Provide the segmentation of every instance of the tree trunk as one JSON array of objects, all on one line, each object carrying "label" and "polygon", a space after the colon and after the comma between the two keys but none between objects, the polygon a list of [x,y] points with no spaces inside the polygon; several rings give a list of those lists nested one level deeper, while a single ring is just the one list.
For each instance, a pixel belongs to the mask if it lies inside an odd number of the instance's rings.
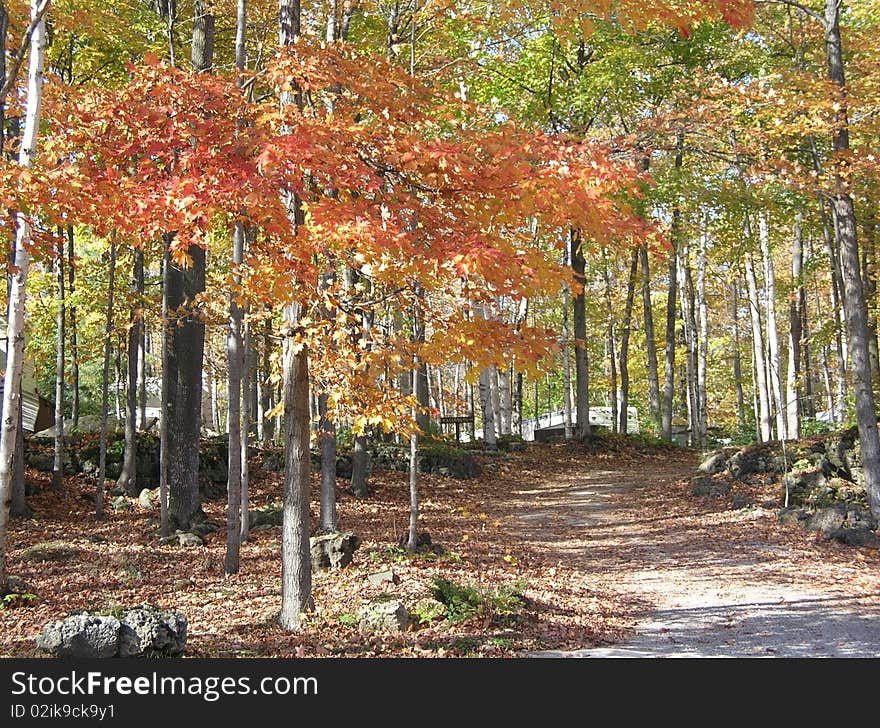
[{"label": "tree trunk", "polygon": [[244,223],[238,221],[234,224],[232,258],[233,288],[229,293],[229,313],[226,343],[228,376],[227,381],[228,467],[227,496],[227,537],[224,569],[226,574],[238,573],[240,563],[241,520],[247,518],[247,512],[241,512],[242,445],[241,441],[242,423],[241,413],[242,391],[242,376],[244,365],[244,357],[242,337],[242,311],[237,299],[241,294],[241,269],[244,259],[245,233]]},{"label": "tree trunk", "polygon": [[51,486],[53,490],[60,490],[63,486],[64,464],[64,436],[65,386],[65,283],[63,229],[59,229],[59,239],[56,257],[56,293],[58,298],[56,313],[56,354],[55,387],[55,424],[53,468]]},{"label": "tree trunk", "polygon": [[659,373],[651,295],[651,282],[647,247],[643,245],[638,248],[642,271],[642,284],[641,288],[643,307],[643,313],[647,355],[648,379],[648,399],[650,416],[658,428],[662,428],[662,423],[660,410]]},{"label": "tree trunk", "polygon": [[280,624],[285,630],[296,631],[300,626],[300,613],[312,609],[309,532],[309,484],[310,462],[309,440],[310,434],[308,352],[304,344],[296,341],[293,334],[300,318],[299,305],[291,304],[285,308],[284,385],[284,409],[285,461],[283,493],[282,564],[282,601]]},{"label": "tree trunk", "polygon": [[487,449],[497,449],[497,441],[495,425],[495,417],[491,389],[492,367],[486,367],[480,372],[479,381],[479,390],[482,413],[483,425],[483,438],[484,444]]},{"label": "tree trunk", "polygon": [[562,327],[562,347],[564,383],[564,400],[563,404],[564,420],[564,435],[566,440],[571,439],[573,435],[572,414],[572,392],[570,346],[569,323],[570,292],[567,284],[563,290]]},{"label": "tree trunk", "polygon": [[603,249],[602,253],[603,261],[603,274],[605,285],[605,297],[607,321],[607,337],[608,357],[610,381],[609,385],[612,432],[618,432],[618,404],[619,396],[617,382],[617,366],[616,362],[617,348],[614,309],[612,297],[612,281],[608,261],[607,250]]},{"label": "tree trunk", "polygon": [[[169,379],[168,398],[162,409],[168,418],[166,454],[168,458],[168,505],[170,528],[188,531],[195,517],[201,517],[198,486],[198,468],[202,412],[203,367],[205,343],[205,325],[195,308],[195,298],[205,290],[206,251],[198,246],[190,246],[191,265],[183,270],[172,263],[166,266],[164,288],[169,314],[177,316],[179,325],[167,329],[169,371],[163,374]],[[207,12],[205,0],[196,0],[192,38],[191,63],[196,72],[209,72],[213,67],[214,16]]]},{"label": "tree trunk", "polygon": [[[672,440],[672,427],[675,384],[674,378],[675,370],[676,323],[677,277],[677,257],[682,224],[680,206],[676,203],[673,208],[670,235],[672,249],[670,253],[666,319],[664,380],[663,397],[661,416],[661,424],[662,438]],[[674,164],[675,170],[680,170],[683,164],[683,152],[684,136],[681,132],[677,136],[676,154]]]},{"label": "tree trunk", "polygon": [[135,249],[134,254],[134,268],[131,288],[134,298],[128,334],[128,367],[124,454],[122,470],[116,484],[130,495],[137,495],[137,417],[139,354],[141,334],[143,302],[141,298],[144,285],[144,265],[143,250]]},{"label": "tree trunk", "polygon": [[782,392],[782,381],[781,362],[775,302],[776,298],[775,269],[769,242],[769,232],[765,216],[762,213],[759,217],[759,236],[765,272],[765,293],[766,331],[768,351],[768,357],[767,361],[770,390],[773,402],[772,409],[776,423],[776,433],[779,440],[788,440],[787,428],[786,405]]},{"label": "tree trunk", "polygon": [[792,263],[792,289],[789,306],[789,342],[786,393],[786,415],[788,437],[795,439],[800,439],[800,386],[802,353],[801,348],[803,312],[801,305],[803,298],[803,258],[802,213],[797,212],[793,228]]},{"label": "tree trunk", "polygon": [[682,239],[679,260],[679,278],[682,282],[679,291],[685,350],[685,371],[683,384],[683,394],[687,405],[689,429],[688,444],[694,446],[698,444],[698,434],[700,430],[699,413],[696,399],[696,325],[694,313],[695,295],[690,260],[690,245],[688,239]]},{"label": "tree trunk", "polygon": [[752,328],[752,339],[755,364],[756,380],[759,408],[758,415],[760,423],[759,436],[761,442],[769,442],[772,438],[772,420],[770,410],[769,394],[767,385],[764,341],[760,311],[759,295],[752,257],[751,253],[746,253],[745,260],[750,316]]},{"label": "tree trunk", "polygon": [[[253,405],[250,397],[244,397],[242,407],[242,415],[240,442],[241,449],[240,462],[241,460],[240,497],[239,507],[240,511],[240,542],[246,541],[249,536],[249,468],[248,459],[251,430],[250,424],[252,417]],[[247,393],[251,382],[255,375],[252,340],[250,330],[250,322],[245,322],[244,327],[243,357],[244,367],[242,375],[242,391]]]},{"label": "tree trunk", "polygon": [[629,346],[632,323],[632,317],[635,295],[636,280],[638,271],[639,257],[638,249],[633,249],[631,256],[631,260],[624,314],[621,334],[619,370],[620,374],[620,422],[619,429],[623,434],[628,434],[629,385]]},{"label": "tree trunk", "polygon": [[572,229],[570,233],[570,260],[575,282],[579,288],[574,296],[572,313],[575,355],[576,390],[575,394],[576,410],[577,439],[582,442],[587,440],[591,434],[589,418],[589,365],[587,343],[585,293],[585,262],[580,231]]},{"label": "tree trunk", "polygon": [[855,213],[851,194],[847,155],[850,150],[845,78],[839,20],[841,0],[825,0],[825,44],[829,78],[838,89],[840,105],[831,145],[835,154],[833,206],[837,217],[849,347],[849,358],[854,381],[856,414],[861,448],[861,457],[868,500],[873,516],[880,518],[880,439],[878,435],[877,416],[873,397],[868,337],[867,313],[862,285]]},{"label": "tree trunk", "polygon": [[743,387],[742,382],[742,369],[740,343],[738,282],[734,280],[731,284],[731,316],[733,324],[734,344],[732,356],[732,367],[737,400],[737,416],[739,432],[743,434],[746,430],[746,420]]},{"label": "tree trunk", "polygon": [[[310,431],[308,350],[303,342],[296,341],[295,336],[301,316],[300,304],[290,303],[284,308],[284,324],[283,383],[285,462],[283,493],[282,562],[282,605],[279,620],[282,628],[292,631],[300,629],[300,613],[312,609],[309,528],[310,453],[309,448]],[[279,41],[282,48],[292,45],[300,34],[300,0],[279,0]],[[284,195],[295,233],[303,221],[303,210],[295,194],[287,192]],[[299,91],[292,90],[281,93],[281,106],[299,101]]]},{"label": "tree trunk", "polygon": [[320,457],[321,467],[320,509],[319,530],[323,533],[333,533],[338,530],[337,521],[336,496],[336,468],[337,448],[335,424],[328,410],[328,394],[321,393],[318,400]]},{"label": "tree trunk", "polygon": [[698,349],[697,354],[697,404],[700,427],[698,435],[699,446],[705,446],[708,432],[707,370],[708,364],[708,310],[705,287],[706,277],[707,232],[701,235],[698,255],[696,296]]},{"label": "tree trunk", "polygon": [[72,391],[71,418],[74,428],[79,426],[80,403],[79,363],[78,340],[77,309],[73,302],[75,289],[75,236],[73,224],[66,227],[67,239],[68,269],[68,297],[70,302],[68,306],[68,318],[70,337],[71,359],[71,385]]},{"label": "tree trunk", "polygon": [[[410,436],[409,481],[410,508],[407,550],[411,553],[415,553],[418,545],[417,535],[419,508],[418,483],[418,437],[419,427],[415,426]],[[417,398],[422,385],[419,374],[421,370],[417,357],[412,371],[412,385]],[[413,424],[416,424],[417,409],[412,410]]]},{"label": "tree trunk", "polygon": [[101,393],[102,397],[99,456],[99,468],[98,483],[96,493],[96,518],[101,519],[104,514],[103,504],[106,474],[107,424],[109,405],[109,383],[111,352],[113,328],[113,313],[116,261],[117,251],[114,234],[114,239],[111,243],[110,252],[107,302],[107,310],[105,322],[105,335]]}]

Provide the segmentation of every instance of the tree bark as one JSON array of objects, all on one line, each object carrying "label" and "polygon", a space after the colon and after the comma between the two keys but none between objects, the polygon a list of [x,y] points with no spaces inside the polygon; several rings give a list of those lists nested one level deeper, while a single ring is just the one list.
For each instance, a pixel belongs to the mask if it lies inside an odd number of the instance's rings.
[{"label": "tree bark", "polygon": [[74,303],[75,283],[75,234],[73,225],[68,225],[66,228],[67,238],[68,273],[68,288],[67,293],[69,301],[68,308],[68,318],[70,337],[71,361],[71,387],[72,391],[71,418],[74,428],[79,427],[80,401],[79,362],[78,339],[77,308]]},{"label": "tree bark", "polygon": [[143,302],[141,298],[144,286],[144,265],[143,250],[135,249],[134,254],[133,274],[131,287],[133,299],[128,337],[128,353],[127,366],[128,370],[124,444],[124,453],[122,469],[116,484],[130,495],[137,495],[137,418],[139,356],[141,334]]},{"label": "tree bark", "polygon": [[241,506],[242,445],[241,441],[242,423],[241,413],[242,391],[242,376],[244,365],[244,357],[242,337],[242,311],[237,299],[241,294],[241,267],[244,261],[245,229],[243,222],[238,221],[234,224],[232,254],[233,287],[229,294],[229,313],[226,343],[228,375],[227,379],[228,469],[227,494],[227,538],[224,568],[226,574],[238,573],[240,563],[241,520],[247,518],[247,512],[242,513]]},{"label": "tree bark", "polygon": [[662,429],[662,423],[660,409],[659,372],[651,294],[651,282],[647,246],[641,245],[638,250],[642,272],[642,283],[641,288],[643,307],[643,316],[646,342],[648,377],[648,400],[650,416],[658,429]]},{"label": "tree bark", "polygon": [[620,372],[620,418],[619,431],[628,434],[628,427],[629,391],[630,387],[629,374],[629,347],[632,324],[632,314],[634,305],[636,281],[638,272],[639,256],[638,249],[633,249],[631,259],[623,321],[621,333],[619,372]]},{"label": "tree bark", "polygon": [[[282,628],[292,631],[300,630],[300,614],[312,608],[309,530],[310,453],[309,448],[310,431],[308,350],[304,343],[296,339],[301,313],[300,304],[290,303],[284,309],[285,344],[283,358],[283,385],[285,456],[282,541],[282,605],[279,620]],[[300,0],[279,0],[279,45],[283,48],[293,44],[300,33]],[[295,194],[285,191],[284,195],[295,233],[303,222],[303,211]],[[281,93],[281,106],[299,102],[299,91],[293,90]]]},{"label": "tree bark", "polygon": [[[680,207],[677,202],[673,207],[670,237],[672,248],[670,253],[666,318],[665,355],[663,398],[661,416],[661,424],[662,438],[672,440],[672,428],[675,381],[676,312],[677,288],[677,257],[682,224]],[[679,171],[683,164],[683,154],[684,136],[681,132],[677,136],[674,168]]]},{"label": "tree bark", "polygon": [[106,474],[107,424],[109,405],[109,386],[110,366],[113,326],[113,314],[115,279],[115,274],[117,251],[115,239],[111,242],[109,264],[109,273],[107,303],[107,310],[105,322],[105,336],[101,394],[102,398],[99,455],[99,468],[98,483],[96,493],[96,518],[102,518],[104,514],[103,504]]},{"label": "tree bark", "polygon": [[742,380],[742,369],[740,343],[739,308],[739,286],[735,279],[731,284],[731,316],[733,324],[733,339],[732,366],[737,402],[737,416],[739,432],[744,433],[747,427],[746,422],[745,407]]},{"label": "tree bark", "polygon": [[877,416],[873,397],[869,347],[867,313],[861,277],[855,211],[850,189],[847,155],[850,151],[847,94],[840,27],[840,0],[825,0],[825,46],[829,78],[837,88],[839,96],[839,109],[832,137],[832,147],[835,154],[833,204],[837,219],[849,346],[849,356],[855,392],[855,405],[861,449],[861,457],[868,500],[873,516],[880,518],[880,439],[878,435]]},{"label": "tree bark", "polygon": [[765,352],[758,290],[753,261],[751,253],[746,253],[745,260],[750,316],[752,328],[752,340],[755,365],[757,394],[759,403],[758,418],[760,423],[759,434],[759,442],[769,442],[772,438],[772,422],[770,408],[769,393],[766,378]]},{"label": "tree bark", "polygon": [[65,437],[64,426],[65,396],[65,283],[63,229],[59,229],[59,239],[56,257],[56,293],[57,297],[56,322],[56,359],[55,382],[55,424],[53,469],[51,486],[53,490],[60,490],[63,486],[64,464],[64,441]]},{"label": "tree bark", "polygon": [[576,410],[576,438],[583,443],[592,435],[589,419],[589,365],[587,345],[586,311],[584,287],[586,282],[585,271],[585,261],[580,231],[572,229],[569,236],[571,265],[575,282],[578,287],[573,299],[572,317],[575,352],[575,372],[576,390],[575,394]]},{"label": "tree bark", "polygon": [[759,217],[759,236],[765,272],[765,296],[766,330],[768,353],[767,361],[769,384],[772,397],[772,409],[776,425],[776,433],[779,440],[788,440],[787,428],[786,405],[782,392],[782,382],[781,361],[776,311],[776,294],[775,271],[769,240],[769,231],[765,216],[762,213]]},{"label": "tree bark", "polygon": [[792,245],[792,290],[789,303],[789,340],[786,394],[786,416],[788,437],[796,439],[800,439],[800,413],[801,389],[800,385],[801,375],[802,347],[801,349],[803,312],[801,306],[803,299],[803,260],[802,213],[798,212],[795,216]]}]

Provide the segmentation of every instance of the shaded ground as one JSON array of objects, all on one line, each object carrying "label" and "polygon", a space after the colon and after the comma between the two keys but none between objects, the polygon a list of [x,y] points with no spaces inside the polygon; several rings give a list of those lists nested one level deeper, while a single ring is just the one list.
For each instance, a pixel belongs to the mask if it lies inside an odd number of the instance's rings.
[{"label": "shaded ground", "polygon": [[[688,483],[675,480],[690,475],[694,462],[685,460],[637,473],[630,468],[580,474],[569,472],[555,489],[541,489],[545,502],[543,520],[554,523],[561,545],[586,572],[599,578],[613,570],[619,590],[644,606],[635,616],[637,634],[611,647],[535,652],[534,656],[561,657],[880,657],[880,553],[820,540],[797,525],[780,526],[775,509],[756,506],[730,511],[730,497],[716,500],[690,497]],[[759,487],[740,486],[739,492],[758,504],[778,498],[778,486]],[[527,538],[542,539],[541,530],[527,527]],[[527,514],[520,519],[529,525],[533,519]]]},{"label": "shaded ground", "polygon": [[[11,523],[9,571],[25,579],[37,600],[0,613],[0,656],[37,656],[33,642],[44,623],[81,609],[105,610],[147,603],[182,611],[190,621],[187,656],[330,656],[501,657],[536,653],[587,656],[611,654],[880,655],[877,623],[880,588],[880,553],[821,541],[796,526],[779,526],[773,509],[730,510],[730,500],[693,499],[683,479],[691,474],[697,456],[687,451],[650,451],[627,445],[601,454],[563,445],[540,445],[514,455],[480,458],[484,473],[478,480],[460,481],[437,475],[421,477],[422,525],[446,552],[410,557],[395,547],[407,523],[408,493],[405,473],[376,472],[371,497],[358,501],[339,488],[339,526],[359,532],[364,542],[351,567],[339,572],[320,572],[314,576],[315,609],[300,634],[285,633],[274,622],[280,606],[280,529],[258,530],[243,548],[241,573],[223,576],[224,529],[209,536],[205,547],[183,549],[157,544],[157,512],[134,506],[96,524],[90,512],[94,483],[85,477],[67,478],[67,495],[43,489],[31,499],[37,518]],[[438,615],[429,587],[437,575],[486,593],[501,586],[515,588],[527,598],[526,607],[514,616],[488,612],[454,624]],[[353,616],[368,601],[383,594],[402,599],[414,615],[413,629],[402,634],[360,635]],[[59,539],[81,551],[70,561],[24,562],[19,559],[26,546]],[[280,474],[260,472],[252,463],[255,508],[280,499]],[[734,491],[759,503],[777,495],[771,486]],[[369,584],[368,574],[393,568],[400,583]],[[205,504],[210,519],[222,522],[225,504],[220,499]]]}]

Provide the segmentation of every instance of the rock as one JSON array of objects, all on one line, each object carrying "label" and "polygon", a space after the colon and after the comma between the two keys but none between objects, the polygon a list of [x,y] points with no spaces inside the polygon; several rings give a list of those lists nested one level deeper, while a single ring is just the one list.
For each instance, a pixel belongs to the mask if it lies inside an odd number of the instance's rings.
[{"label": "rock", "polygon": [[111,503],[111,508],[114,510],[123,510],[130,509],[132,505],[131,501],[126,497],[122,495],[115,497]]},{"label": "rock", "polygon": [[360,546],[360,539],[354,532],[340,532],[310,537],[310,549],[312,568],[315,572],[322,568],[341,569],[351,563],[354,551]]},{"label": "rock", "polygon": [[204,542],[202,538],[195,533],[176,531],[175,533],[161,538],[160,543],[164,545],[175,545],[187,548],[204,546]]},{"label": "rock", "polygon": [[46,542],[38,543],[24,550],[21,555],[21,560],[26,561],[62,561],[74,558],[80,554],[81,550],[59,541]]},{"label": "rock", "polygon": [[377,587],[381,586],[386,583],[396,584],[399,583],[399,577],[391,570],[388,570],[367,575],[367,580],[370,585]]},{"label": "rock", "polygon": [[282,507],[280,504],[276,506],[269,506],[265,508],[248,512],[249,528],[251,530],[265,529],[282,526],[283,520],[283,514]]},{"label": "rock", "polygon": [[409,614],[403,603],[397,600],[372,601],[358,612],[359,622],[360,633],[366,633],[378,631],[405,631],[409,624]]},{"label": "rock", "polygon": [[711,497],[719,497],[725,495],[730,492],[731,488],[730,484],[716,480],[707,476],[697,476],[690,481],[692,486],[691,493],[693,496],[700,497],[706,496]]},{"label": "rock", "polygon": [[742,495],[734,495],[732,499],[732,509],[737,510],[746,508],[752,504],[751,500],[748,496]]},{"label": "rock", "polygon": [[783,488],[788,497],[790,503],[814,505],[826,501],[831,492],[825,472],[819,467],[805,469],[793,470],[785,474],[782,479]]},{"label": "rock", "polygon": [[826,535],[832,532],[842,528],[847,516],[847,506],[844,504],[836,504],[817,511],[807,519],[805,526],[808,530],[821,532]]},{"label": "rock", "polygon": [[764,448],[746,448],[733,454],[729,459],[726,467],[735,478],[742,480],[747,476],[755,473],[768,472],[771,465],[770,459],[767,452]]},{"label": "rock", "polygon": [[138,499],[139,506],[143,508],[152,510],[158,505],[159,499],[159,489],[153,490],[144,488],[140,492]]},{"label": "rock", "polygon": [[261,463],[261,467],[264,471],[279,472],[283,470],[284,466],[284,453],[280,450],[272,450],[264,452]]},{"label": "rock", "polygon": [[703,461],[698,468],[699,472],[708,475],[716,474],[724,471],[727,467],[727,456],[723,451],[719,450],[712,453],[706,458]]},{"label": "rock", "polygon": [[192,585],[192,581],[188,578],[178,579],[173,582],[173,589],[178,591],[185,590],[189,589]]},{"label": "rock", "polygon": [[22,578],[15,575],[9,575],[7,577],[5,590],[7,594],[24,594],[31,593],[31,590],[28,584]]},{"label": "rock", "polygon": [[783,524],[796,524],[806,519],[808,515],[804,509],[782,508],[777,513],[779,522]]},{"label": "rock", "polygon": [[880,538],[870,529],[864,526],[846,528],[839,528],[832,531],[827,534],[827,538],[856,547],[865,547],[875,549],[880,548]]},{"label": "rock", "polygon": [[838,530],[865,529],[872,532],[878,528],[878,521],[869,513],[851,504],[839,503],[816,511],[807,521],[806,526],[808,530],[818,531],[830,538],[832,533]]},{"label": "rock", "polygon": [[217,531],[221,529],[221,525],[207,520],[195,520],[195,518],[191,524],[189,533],[202,538],[209,534]]},{"label": "rock", "polygon": [[25,459],[30,467],[42,472],[52,472],[54,465],[54,454],[40,451],[27,451]]},{"label": "rock", "polygon": [[148,607],[142,607],[129,611],[122,620],[119,649],[119,657],[167,657],[177,655],[183,652],[186,643],[187,631],[187,619],[179,612],[162,611]]},{"label": "rock", "polygon": [[[438,544],[433,544],[432,539],[429,533],[425,532],[418,532],[416,538],[416,551],[420,553],[426,553],[431,552],[440,554],[443,553],[443,548]],[[401,548],[407,548],[409,538],[408,533],[404,533],[398,540],[398,546]]]},{"label": "rock", "polygon": [[137,657],[165,657],[180,654],[183,650],[186,642],[187,622],[182,614],[174,612],[162,612],[150,607],[142,607],[128,611],[122,620],[112,616],[82,613],[46,624],[37,640],[38,648],[57,657],[84,658]]},{"label": "rock", "polygon": [[117,656],[119,649],[121,623],[117,618],[110,616],[99,616],[83,613],[46,624],[37,640],[37,647],[55,657],[84,658],[107,658]]}]

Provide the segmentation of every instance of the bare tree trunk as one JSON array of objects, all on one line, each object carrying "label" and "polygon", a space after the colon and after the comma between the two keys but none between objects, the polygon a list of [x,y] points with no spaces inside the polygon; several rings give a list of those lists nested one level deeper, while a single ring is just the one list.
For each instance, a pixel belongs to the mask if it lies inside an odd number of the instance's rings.
[{"label": "bare tree trunk", "polygon": [[745,258],[749,305],[752,328],[752,338],[756,375],[756,387],[758,391],[759,415],[760,426],[759,430],[760,442],[769,442],[772,438],[772,423],[768,390],[766,376],[765,352],[760,309],[759,297],[753,262],[751,253],[746,253]]},{"label": "bare tree trunk", "polygon": [[80,403],[79,362],[77,314],[77,309],[73,302],[75,290],[75,237],[73,224],[66,227],[67,239],[68,269],[68,297],[70,301],[68,307],[68,319],[70,335],[71,361],[71,385],[72,391],[71,418],[74,429],[79,426]]},{"label": "bare tree trunk", "polygon": [[855,211],[850,189],[850,176],[846,157],[850,150],[848,113],[846,97],[847,89],[844,71],[842,45],[839,22],[841,1],[837,0],[825,0],[825,43],[829,77],[839,92],[837,122],[833,129],[832,148],[836,155],[834,174],[835,191],[832,203],[837,217],[844,290],[850,361],[854,381],[856,414],[861,448],[861,457],[868,500],[872,514],[880,519],[880,436],[878,432],[877,415],[873,396],[868,335],[867,313],[861,277]]},{"label": "bare tree trunk", "polygon": [[[417,549],[418,541],[418,524],[419,506],[418,483],[418,425],[413,428],[410,439],[409,477],[410,511],[407,544],[407,550],[413,554]],[[417,357],[413,362],[412,379],[412,386],[417,399],[421,385],[419,373],[420,369]],[[413,424],[416,424],[417,409],[413,408],[412,412]]]},{"label": "bare tree trunk", "polygon": [[[310,451],[309,378],[308,350],[304,342],[295,341],[295,334],[302,314],[300,304],[290,303],[284,309],[285,344],[283,358],[283,383],[285,456],[282,543],[282,604],[279,622],[284,629],[295,631],[300,628],[300,614],[313,608],[309,534]],[[292,45],[300,34],[300,0],[279,0],[279,43],[282,48]],[[295,232],[304,221],[303,210],[295,194],[285,192],[285,199]],[[297,102],[298,93],[294,90],[281,93],[281,106]]]},{"label": "bare tree trunk", "polygon": [[[244,543],[249,537],[249,468],[248,459],[251,431],[250,423],[252,416],[252,406],[251,399],[247,397],[243,400],[242,411],[241,434],[241,457],[240,518],[240,541]],[[244,367],[242,379],[242,391],[248,391],[251,381],[255,374],[255,369],[252,355],[253,349],[249,321],[244,325]]]},{"label": "bare tree trunk", "polygon": [[[662,438],[672,440],[672,430],[674,387],[676,332],[676,300],[678,296],[677,289],[677,257],[682,225],[680,207],[676,203],[673,208],[670,236],[672,248],[670,253],[666,321],[664,382],[661,420]],[[683,152],[684,136],[680,132],[677,137],[676,153],[674,164],[676,170],[682,169],[683,161]]]},{"label": "bare tree trunk", "polygon": [[707,232],[701,235],[698,255],[697,272],[696,302],[698,325],[697,333],[699,346],[697,354],[697,400],[698,416],[700,425],[698,441],[701,446],[705,446],[708,430],[707,372],[708,362],[708,309],[706,297],[706,274]]},{"label": "bare tree trunk", "polygon": [[338,529],[336,507],[336,465],[337,449],[335,424],[329,415],[328,408],[328,396],[325,392],[318,397],[320,458],[321,464],[320,515],[319,528],[322,533],[335,533]]},{"label": "bare tree trunk", "polygon": [[496,436],[503,435],[502,425],[501,402],[499,387],[499,379],[497,366],[493,364],[489,370],[489,390],[492,402],[492,410],[494,417],[494,429]]},{"label": "bare tree trunk", "polygon": [[480,372],[479,381],[479,389],[483,423],[483,437],[484,443],[487,449],[497,449],[497,443],[494,407],[493,405],[491,389],[492,367],[486,367]]},{"label": "bare tree trunk", "polygon": [[619,372],[620,370],[620,419],[619,430],[623,433],[628,433],[628,427],[629,391],[630,387],[629,376],[629,345],[632,323],[632,317],[635,295],[636,280],[638,272],[639,256],[638,249],[633,249],[631,256],[631,260],[624,314],[621,335]]},{"label": "bare tree trunk", "polygon": [[679,267],[679,277],[682,283],[679,289],[684,341],[685,345],[685,372],[683,384],[683,394],[687,405],[689,428],[688,444],[694,446],[698,444],[698,434],[700,429],[699,414],[696,399],[696,341],[694,309],[694,289],[690,261],[690,248],[689,241],[685,238],[680,246]]},{"label": "bare tree trunk", "polygon": [[648,374],[648,395],[649,409],[652,420],[658,428],[662,427],[660,410],[659,373],[651,295],[651,284],[649,264],[646,245],[642,245],[638,248],[642,271],[642,284],[641,288],[643,307],[643,313],[646,342]]},{"label": "bare tree trunk", "polygon": [[510,374],[509,370],[497,370],[497,380],[499,396],[500,416],[500,431],[502,435],[510,435],[512,431],[512,403]]},{"label": "bare tree trunk", "polygon": [[134,266],[131,290],[134,295],[134,299],[128,334],[128,355],[127,364],[128,370],[126,415],[125,419],[124,454],[122,470],[116,483],[130,495],[137,495],[137,398],[139,359],[139,346],[141,335],[143,302],[141,298],[144,286],[144,265],[143,250],[135,249],[134,254]]},{"label": "bare tree trunk", "polygon": [[616,362],[617,352],[616,332],[614,310],[612,296],[612,282],[607,255],[607,250],[603,249],[602,253],[603,259],[603,272],[605,284],[605,299],[608,328],[607,335],[608,357],[610,380],[609,384],[612,432],[618,432],[618,405],[617,366]]},{"label": "bare tree trunk", "polygon": [[776,311],[776,296],[775,269],[769,242],[769,233],[765,215],[761,214],[759,218],[759,236],[765,272],[765,294],[766,328],[768,355],[767,361],[770,387],[773,402],[772,409],[775,417],[777,437],[782,440],[788,439],[787,429],[786,405],[782,393],[782,383],[781,362]]},{"label": "bare tree trunk", "polygon": [[227,496],[227,537],[224,569],[226,574],[238,573],[240,565],[241,521],[247,518],[247,512],[242,513],[241,506],[242,445],[241,441],[242,425],[241,411],[242,393],[242,373],[244,366],[244,357],[242,337],[242,310],[237,301],[241,291],[241,267],[244,261],[245,233],[244,222],[238,221],[234,224],[232,260],[233,288],[229,293],[229,313],[226,343],[228,377],[227,381],[228,467]]},{"label": "bare tree trunk", "polygon": [[296,632],[300,626],[300,613],[312,609],[309,529],[309,483],[310,463],[309,440],[310,435],[308,351],[304,345],[295,341],[293,333],[300,318],[299,305],[291,304],[285,308],[284,385],[284,410],[285,458],[283,497],[282,558],[282,601],[280,624],[285,629]]},{"label": "bare tree trunk", "polygon": [[53,469],[51,486],[53,490],[60,490],[63,486],[64,462],[64,435],[65,385],[65,281],[64,260],[63,229],[59,228],[59,239],[56,257],[56,291],[57,299],[56,320],[56,365],[55,388],[55,424]]},{"label": "bare tree trunk", "polygon": [[737,417],[740,434],[746,431],[746,422],[744,396],[742,382],[742,370],[740,342],[738,282],[734,279],[731,284],[731,315],[733,323],[734,343],[732,358],[732,365],[737,401]]},{"label": "bare tree trunk", "polygon": [[567,284],[563,290],[562,329],[562,349],[564,377],[564,435],[566,440],[573,438],[571,377],[572,373],[570,354],[569,320],[570,292]]},{"label": "bare tree trunk", "polygon": [[573,299],[573,326],[575,353],[576,391],[576,405],[577,439],[583,443],[592,435],[589,419],[589,367],[587,343],[585,296],[583,288],[586,282],[585,271],[585,261],[580,230],[571,229],[570,234],[570,260],[575,282],[579,288]]},{"label": "bare tree trunk", "polygon": [[103,501],[105,488],[106,470],[107,435],[107,424],[109,405],[109,382],[111,351],[113,328],[113,313],[116,263],[117,251],[114,234],[114,239],[111,243],[110,252],[108,290],[107,299],[108,303],[105,324],[105,336],[102,378],[102,396],[99,459],[99,468],[98,483],[96,493],[96,518],[100,519],[104,516]]},{"label": "bare tree trunk", "polygon": [[[147,367],[146,360],[148,348],[147,347],[147,339],[146,312],[144,311],[139,322],[138,355],[137,360],[138,364],[137,373],[138,391],[139,429],[142,431],[147,429],[147,418],[146,414],[147,404],[147,386],[146,382],[147,374]],[[143,284],[139,293],[143,296]]]},{"label": "bare tree trunk", "polygon": [[802,213],[797,212],[793,228],[792,263],[792,288],[789,307],[789,343],[786,394],[786,415],[788,436],[796,439],[800,438],[800,386],[802,353],[801,349],[803,312],[801,305],[803,294],[803,258]]}]

